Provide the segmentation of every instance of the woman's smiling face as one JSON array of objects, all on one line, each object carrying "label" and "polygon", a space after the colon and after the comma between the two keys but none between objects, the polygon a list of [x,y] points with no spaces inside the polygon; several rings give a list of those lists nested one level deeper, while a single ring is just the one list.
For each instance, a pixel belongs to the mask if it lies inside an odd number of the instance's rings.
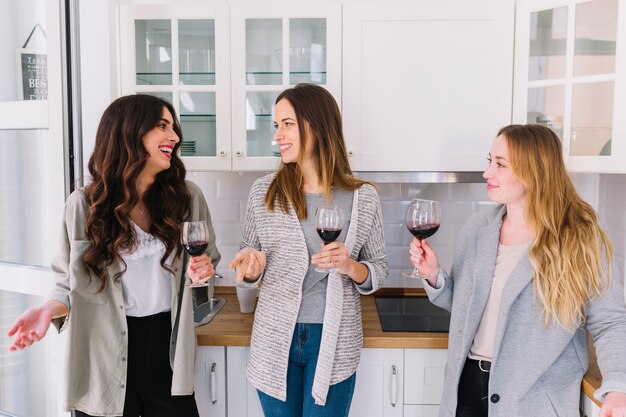
[{"label": "woman's smiling face", "polygon": [[143,136],[143,144],[149,155],[144,170],[149,172],[155,175],[162,171],[169,169],[171,162],[172,155],[175,146],[180,140],[178,136],[173,129],[174,125],[173,117],[167,108],[163,107],[162,116],[157,125]]}]

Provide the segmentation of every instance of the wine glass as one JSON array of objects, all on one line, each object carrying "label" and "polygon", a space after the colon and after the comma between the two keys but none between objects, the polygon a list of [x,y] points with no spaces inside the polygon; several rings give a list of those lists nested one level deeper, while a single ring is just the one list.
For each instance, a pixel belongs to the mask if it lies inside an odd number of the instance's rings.
[{"label": "wine glass", "polygon": [[[413,236],[421,241],[435,234],[440,226],[441,206],[438,201],[419,199],[412,200],[407,210],[405,219],[407,228]],[[403,272],[402,275],[409,278],[421,278],[419,270],[415,267],[412,272]]]},{"label": "wine glass", "polygon": [[[190,256],[198,256],[204,253],[208,246],[208,229],[206,221],[191,221],[183,223],[182,236],[182,242],[185,249]],[[191,284],[187,284],[188,287],[196,288],[210,286],[207,280],[203,282],[192,282]]]},{"label": "wine glass", "polygon": [[[336,207],[318,207],[316,210],[315,219],[316,229],[318,234],[324,243],[325,245],[334,242],[339,236],[342,230],[343,224],[343,210]],[[322,272],[326,273],[333,272],[337,272],[337,268],[326,269],[318,266],[314,269],[318,272]]]}]

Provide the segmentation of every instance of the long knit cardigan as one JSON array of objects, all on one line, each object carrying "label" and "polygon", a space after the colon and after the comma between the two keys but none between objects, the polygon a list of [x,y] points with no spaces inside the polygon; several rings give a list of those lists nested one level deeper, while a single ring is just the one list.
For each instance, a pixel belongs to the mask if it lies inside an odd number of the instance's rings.
[{"label": "long knit cardigan", "polygon": [[[279,208],[270,213],[265,207],[264,198],[275,174],[270,174],[256,180],[250,193],[241,247],[251,247],[266,252],[266,264],[254,320],[249,361],[247,368],[247,377],[257,389],[282,401],[286,401],[286,386],[289,350],[302,296],[302,285],[309,266],[310,259],[301,225],[293,207],[289,205],[289,215]],[[351,279],[338,273],[329,273],[322,336],[312,393],[316,404],[324,406],[329,387],[350,377],[358,367],[362,345],[362,327],[359,291]],[[349,228],[344,243],[348,249],[350,257],[366,265],[372,280],[372,290],[362,293],[369,294],[381,287],[388,274],[386,247],[384,238],[381,206],[377,193],[373,186],[366,184],[355,190]]]}]

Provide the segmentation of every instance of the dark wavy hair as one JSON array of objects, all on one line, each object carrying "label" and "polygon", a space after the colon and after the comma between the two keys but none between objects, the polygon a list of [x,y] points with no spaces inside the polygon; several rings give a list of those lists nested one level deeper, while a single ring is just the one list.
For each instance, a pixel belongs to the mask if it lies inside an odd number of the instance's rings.
[{"label": "dark wavy hair", "polygon": [[[180,255],[182,251],[180,224],[190,216],[191,196],[185,184],[186,170],[177,152],[182,142],[182,132],[173,106],[165,100],[154,96],[138,94],[122,97],[111,103],[102,116],[97,132],[94,150],[87,165],[92,179],[85,189],[89,205],[85,227],[86,235],[91,242],[91,246],[84,255],[83,264],[90,277],[95,276],[101,280],[100,293],[108,287],[107,270],[114,262],[121,262],[123,268],[114,278],[116,283],[126,271],[126,264],[120,256],[120,252],[131,252],[137,248],[137,236],[130,222],[130,210],[142,199],[147,208],[151,221],[149,232],[165,244],[166,250],[159,263],[165,270],[172,272],[166,261],[170,254]],[[149,156],[143,144],[143,137],[160,123],[164,108],[168,109],[173,118],[173,129],[181,140],[176,144],[172,153],[170,168],[159,173],[154,182],[140,198],[135,184]]]}]

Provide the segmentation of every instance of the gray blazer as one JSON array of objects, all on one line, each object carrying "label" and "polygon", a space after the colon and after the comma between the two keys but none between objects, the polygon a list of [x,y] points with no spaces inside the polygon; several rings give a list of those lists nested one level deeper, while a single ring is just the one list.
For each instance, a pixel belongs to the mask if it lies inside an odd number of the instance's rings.
[{"label": "gray blazer", "polygon": [[[601,400],[606,393],[612,391],[626,392],[626,307],[624,301],[623,282],[615,267],[611,286],[603,297],[588,302],[586,327],[580,327],[572,332],[555,325],[544,328],[541,302],[533,295],[532,270],[528,257],[523,257],[507,281],[502,297],[495,338],[494,354],[489,383],[489,417],[578,417],[581,382],[588,366],[588,343],[587,330],[592,334],[603,379],[602,385],[594,395]],[[502,220],[506,210],[505,206],[499,206],[490,212],[477,214],[471,217],[460,233],[455,250],[455,257],[450,275],[441,272],[438,279],[443,281],[443,286],[436,290],[425,283],[427,293],[433,303],[451,311],[452,317],[449,334],[449,346],[443,395],[439,417],[455,416],[459,379],[489,295],[494,272]],[[497,402],[492,401],[495,393],[499,398]]]},{"label": "gray blazer", "polygon": [[[128,338],[122,286],[114,283],[113,276],[121,270],[115,262],[108,270],[109,285],[106,291],[98,294],[99,280],[92,277],[90,281],[82,263],[84,254],[91,244],[85,236],[84,226],[88,208],[87,198],[82,188],[71,193],[66,203],[59,248],[51,266],[55,279],[55,284],[48,298],[59,301],[67,306],[69,315],[52,321],[59,331],[67,329],[68,341],[66,352],[66,379],[68,386],[64,391],[63,407],[67,410],[75,409],[95,416],[117,416],[123,414],[127,368]],[[183,287],[182,298],[178,295],[184,272],[183,256],[174,259],[172,269],[175,273],[172,277],[172,329],[170,353],[170,362],[173,372],[171,395],[191,395],[194,390],[194,365],[196,340],[193,322],[193,312],[190,287]],[[207,204],[199,187],[187,180],[186,185],[191,194],[191,220],[206,220],[209,227],[209,246],[206,251],[216,266],[221,256],[215,245],[215,237]]]}]

